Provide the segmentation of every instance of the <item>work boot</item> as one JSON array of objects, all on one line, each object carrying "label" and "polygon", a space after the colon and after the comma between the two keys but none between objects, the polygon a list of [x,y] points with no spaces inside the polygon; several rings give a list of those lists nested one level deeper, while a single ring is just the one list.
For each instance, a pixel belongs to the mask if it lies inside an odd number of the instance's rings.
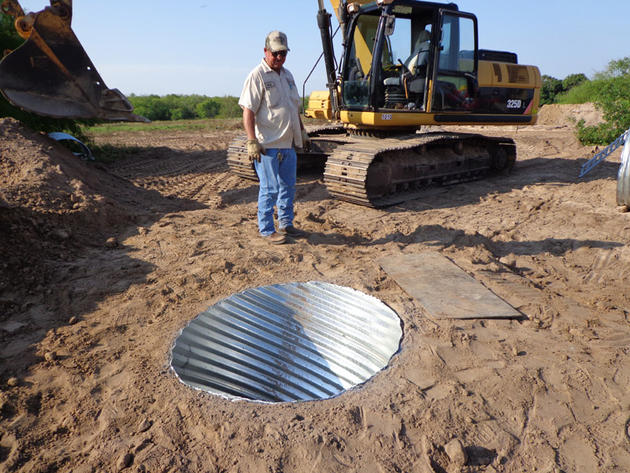
[{"label": "work boot", "polygon": [[279,233],[293,237],[297,238],[305,236],[306,234],[305,232],[296,228],[292,225],[289,225],[288,227],[282,228],[279,229]]},{"label": "work boot", "polygon": [[284,234],[280,234],[280,233],[275,232],[269,235],[261,235],[263,239],[267,240],[271,243],[277,245],[283,244],[286,242],[286,238]]}]

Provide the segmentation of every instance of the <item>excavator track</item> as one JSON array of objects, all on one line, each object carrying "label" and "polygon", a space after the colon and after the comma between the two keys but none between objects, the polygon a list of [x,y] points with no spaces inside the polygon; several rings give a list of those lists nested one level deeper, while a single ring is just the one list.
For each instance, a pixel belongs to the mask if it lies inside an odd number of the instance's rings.
[{"label": "excavator track", "polygon": [[247,149],[247,137],[245,135],[235,138],[230,144],[228,150],[227,163],[231,171],[240,176],[247,179],[256,180],[258,179],[256,172],[253,165],[248,156]]},{"label": "excavator track", "polygon": [[[230,144],[228,148],[228,152],[227,163],[231,171],[244,178],[254,180],[259,180],[254,167],[248,156],[247,149],[247,138],[244,134],[234,139]],[[302,173],[307,170],[318,170],[323,173],[325,163],[330,146],[325,149],[319,148],[308,153],[298,152],[298,173]],[[339,125],[326,125],[316,128],[308,128],[309,136],[340,136],[345,135],[345,129]]]},{"label": "excavator track", "polygon": [[[508,172],[516,160],[516,149],[512,139],[491,137],[476,134],[441,132],[404,135],[390,138],[378,138],[349,135],[339,128],[325,128],[320,130],[309,130],[312,142],[312,150],[308,153],[298,153],[298,166],[325,157],[324,182],[330,194],[338,199],[370,207],[384,207],[411,200],[421,195],[428,186],[452,184],[480,179],[490,174]],[[228,164],[234,173],[249,179],[257,179],[256,174],[247,156],[246,138],[234,140],[228,151]]]},{"label": "excavator track", "polygon": [[385,139],[365,138],[339,147],[328,158],[324,175],[324,182],[329,192],[338,199],[372,207],[384,207],[416,198],[429,185],[444,185],[480,179],[492,173],[509,171],[515,162],[516,156],[515,144],[512,139],[488,137],[474,134],[450,133],[425,133]]}]

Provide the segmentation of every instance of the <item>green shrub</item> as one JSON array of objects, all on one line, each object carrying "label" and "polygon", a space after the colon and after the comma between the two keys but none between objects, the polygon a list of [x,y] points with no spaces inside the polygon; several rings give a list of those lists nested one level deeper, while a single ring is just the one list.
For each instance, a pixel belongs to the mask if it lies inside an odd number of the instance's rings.
[{"label": "green shrub", "polygon": [[585,126],[584,120],[580,120],[577,124],[577,137],[580,142],[585,145],[607,145],[615,141],[622,132],[618,134],[618,129],[609,123],[603,123],[593,126]]},{"label": "green shrub", "polygon": [[623,133],[630,128],[630,57],[610,62],[607,70],[597,75],[598,79],[592,82],[594,96],[593,101],[602,112],[605,123],[595,126],[585,126],[583,122],[578,123],[577,130],[579,142],[588,145],[604,145],[610,143]]},{"label": "green shrub", "polygon": [[[546,75],[542,75],[541,101],[541,105],[557,103],[584,103],[590,101],[582,99],[578,91],[574,91],[583,87],[588,87],[589,81],[585,74],[579,73],[577,74],[571,74],[562,80]],[[576,93],[575,98],[571,98],[565,99],[566,95],[572,93]],[[576,99],[581,101],[574,102]]]},{"label": "green shrub", "polygon": [[177,107],[170,110],[170,120],[185,120],[194,118],[198,118],[197,117],[196,113],[188,107]]},{"label": "green shrub", "polygon": [[238,104],[239,97],[225,96],[220,99],[221,107],[219,115],[220,118],[235,118],[242,117],[243,112],[241,108]]},{"label": "green shrub", "polygon": [[132,94],[128,97],[136,113],[154,121],[161,121],[203,118],[234,118],[242,116],[242,112],[238,104],[238,98],[229,96],[221,97],[209,97],[201,95],[185,95],[169,94],[165,96],[152,95],[144,96],[137,96]]},{"label": "green shrub", "polygon": [[562,82],[562,91],[568,91],[578,86],[583,83],[588,81],[588,78],[582,73],[577,74],[572,74],[566,77]]},{"label": "green shrub", "polygon": [[559,104],[573,104],[594,103],[598,93],[598,85],[597,81],[591,81],[587,80],[572,88],[567,91],[558,95],[555,102]]},{"label": "green shrub", "polygon": [[158,95],[136,96],[132,94],[128,98],[133,107],[136,114],[143,116],[153,121],[160,120],[171,120],[171,113],[166,103]]},{"label": "green shrub", "polygon": [[616,77],[620,77],[630,75],[630,57],[626,57],[624,58],[610,61],[608,65],[606,70],[595,74],[595,79],[608,79]]},{"label": "green shrub", "polygon": [[555,103],[556,96],[562,92],[562,81],[559,80],[551,76],[543,75],[542,78],[542,83],[540,104],[542,105]]},{"label": "green shrub", "polygon": [[220,103],[218,101],[211,99],[206,99],[196,105],[196,113],[198,117],[203,118],[214,118],[219,114],[221,107]]}]

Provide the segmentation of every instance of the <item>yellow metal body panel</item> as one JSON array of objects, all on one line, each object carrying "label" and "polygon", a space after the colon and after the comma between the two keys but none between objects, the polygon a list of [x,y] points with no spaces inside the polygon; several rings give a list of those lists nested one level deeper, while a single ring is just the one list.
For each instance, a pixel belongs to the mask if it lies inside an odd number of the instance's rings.
[{"label": "yellow metal body panel", "polygon": [[[336,15],[338,20],[340,20],[339,15],[339,9],[341,4],[341,0],[329,0],[330,4],[331,4]],[[374,0],[352,0],[348,3],[356,3],[362,6],[363,5],[374,2]]]},{"label": "yellow metal body panel", "polygon": [[[372,59],[372,52],[371,47],[374,43],[374,38],[379,18],[374,16],[373,24],[366,19],[362,25],[362,27],[359,31],[360,34],[355,34],[354,40],[356,51],[356,55],[360,62],[363,73],[367,75],[370,70]],[[339,21],[340,21],[340,10],[341,0],[329,0],[333,8],[333,10]],[[353,0],[349,3],[355,3],[360,5],[364,5],[369,3],[373,3],[374,0]]]},{"label": "yellow metal body panel", "polygon": [[324,91],[316,91],[312,92],[309,98],[308,107],[305,111],[305,115],[310,118],[332,120],[333,116],[329,90]]},{"label": "yellow metal body panel", "polygon": [[[457,125],[461,126],[472,125],[490,125],[495,126],[506,125],[519,125],[518,123],[510,122],[497,122],[493,119],[486,122],[483,121],[483,114],[474,114],[480,120],[469,124],[455,120],[452,122],[442,120],[438,123],[434,118],[435,114],[422,112],[377,112],[355,111],[341,111],[340,121],[346,124],[359,127],[390,128],[411,128],[426,125]],[[536,115],[532,115],[532,121],[528,124],[534,124],[536,120]],[[441,117],[447,116],[449,112],[440,112]],[[451,114],[461,116],[461,113],[457,113],[451,112]]]},{"label": "yellow metal body panel", "polygon": [[351,111],[343,110],[341,112],[340,121],[344,123],[358,126],[362,126],[384,128],[408,128],[420,125],[433,125],[437,124],[433,118],[433,114],[421,112],[379,112]]},{"label": "yellow metal body panel", "polygon": [[336,15],[338,20],[339,20],[339,8],[341,4],[341,0],[329,0],[330,4],[331,4]]},{"label": "yellow metal body panel", "polygon": [[359,28],[355,29],[354,39],[356,55],[360,62],[362,71],[364,75],[368,74],[371,68],[372,58],[372,46],[375,40],[376,30],[378,25],[379,17],[368,18],[367,16],[361,23]]},{"label": "yellow metal body panel", "polygon": [[528,88],[540,88],[542,84],[541,76],[538,67],[534,66],[497,62],[482,61],[478,61],[478,82],[480,87],[505,87]]},{"label": "yellow metal body panel", "polygon": [[479,87],[497,87],[534,89],[534,95],[533,106],[530,112],[533,119],[530,124],[535,124],[539,107],[540,99],[540,92],[542,85],[542,80],[539,68],[531,65],[524,65],[498,62],[482,61],[478,61],[478,81]]}]

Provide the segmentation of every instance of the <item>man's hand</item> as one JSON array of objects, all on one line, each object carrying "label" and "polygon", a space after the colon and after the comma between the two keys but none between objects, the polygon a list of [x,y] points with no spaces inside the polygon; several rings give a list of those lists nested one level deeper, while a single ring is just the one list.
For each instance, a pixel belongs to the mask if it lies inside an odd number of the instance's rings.
[{"label": "man's hand", "polygon": [[307,152],[310,151],[311,147],[311,141],[309,136],[306,130],[302,128],[301,133],[302,131],[302,149]]},{"label": "man's hand", "polygon": [[257,139],[248,139],[247,145],[248,156],[251,162],[255,160],[259,162],[261,161],[261,152],[265,152]]}]

